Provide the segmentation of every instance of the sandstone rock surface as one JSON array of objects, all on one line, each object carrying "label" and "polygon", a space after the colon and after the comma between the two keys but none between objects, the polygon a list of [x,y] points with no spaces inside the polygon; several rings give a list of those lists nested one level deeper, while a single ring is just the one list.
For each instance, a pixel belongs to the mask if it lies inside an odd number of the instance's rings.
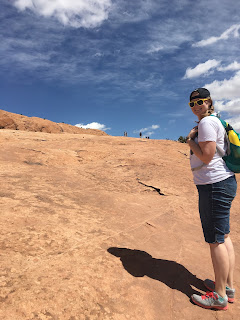
[{"label": "sandstone rock surface", "polygon": [[56,123],[49,120],[36,117],[29,117],[22,115],[17,114],[8,112],[0,109],[0,129],[8,129],[39,132],[56,133],[69,133],[80,134],[103,135],[107,135],[106,133],[100,130],[92,129],[85,129],[81,128],[71,125],[63,123]]},{"label": "sandstone rock surface", "polygon": [[0,228],[0,252],[1,256],[0,277],[0,319],[9,320],[140,320],[170,319],[187,320],[239,319],[240,265],[240,194],[239,189],[231,211],[231,233],[236,251],[236,263],[235,282],[237,293],[236,303],[229,305],[228,311],[217,312],[200,308],[191,303],[189,298],[193,292],[204,292],[203,279],[213,277],[208,246],[204,242],[197,207],[197,193],[189,166],[188,146],[176,142],[81,134],[51,134],[39,132],[0,130],[0,165],[1,177],[0,199],[1,205]]}]

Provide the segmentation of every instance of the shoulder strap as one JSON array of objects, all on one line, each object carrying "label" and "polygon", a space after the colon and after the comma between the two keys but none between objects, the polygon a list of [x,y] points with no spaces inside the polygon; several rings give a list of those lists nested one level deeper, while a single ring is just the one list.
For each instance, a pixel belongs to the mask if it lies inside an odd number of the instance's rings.
[{"label": "shoulder strap", "polygon": [[[228,136],[228,131],[233,129],[232,128],[226,121],[225,121],[214,115],[210,115],[216,117],[221,123],[225,130],[225,140],[227,143],[227,150],[226,152],[228,156],[230,153],[230,142]],[[219,154],[221,157],[225,156],[225,153],[224,155],[216,144],[216,149]]]},{"label": "shoulder strap", "polygon": [[[231,126],[228,124],[223,120],[214,115],[210,115],[216,117],[222,124],[225,130],[225,139],[227,143],[227,155],[231,154],[230,153],[230,144],[227,133],[227,128],[228,128]],[[216,152],[222,157],[226,156],[225,155],[225,153],[223,153],[221,149],[217,146],[217,143],[216,145]],[[191,169],[192,171],[196,171],[199,170],[207,164],[203,164],[197,167]]]}]

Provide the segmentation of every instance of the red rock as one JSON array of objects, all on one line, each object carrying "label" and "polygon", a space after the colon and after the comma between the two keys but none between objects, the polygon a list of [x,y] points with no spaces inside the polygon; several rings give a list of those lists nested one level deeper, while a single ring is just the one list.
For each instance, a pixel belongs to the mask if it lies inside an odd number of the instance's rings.
[{"label": "red rock", "polygon": [[107,135],[106,133],[100,130],[92,129],[85,129],[81,128],[71,125],[63,123],[56,123],[49,120],[35,117],[29,117],[12,113],[0,109],[0,129],[9,129],[25,131],[45,132],[48,133],[67,133],[84,134],[103,135]]},{"label": "red rock", "polygon": [[[174,141],[147,140],[121,137],[101,136],[86,134],[49,134],[45,132],[34,132],[10,130],[0,130],[0,168],[1,172],[0,189],[1,212],[0,219],[0,247],[1,251],[0,290],[0,319],[13,320],[39,319],[78,320],[92,319],[103,320],[144,320],[167,319],[192,320],[239,319],[238,295],[240,290],[240,249],[239,216],[240,198],[239,190],[231,210],[231,236],[235,245],[236,255],[235,285],[237,294],[236,301],[226,312],[206,310],[192,304],[188,297],[196,290],[204,293],[201,280],[213,277],[208,245],[204,243],[197,207],[198,195],[192,179],[188,156],[188,146]],[[44,122],[38,121],[38,128]]]}]

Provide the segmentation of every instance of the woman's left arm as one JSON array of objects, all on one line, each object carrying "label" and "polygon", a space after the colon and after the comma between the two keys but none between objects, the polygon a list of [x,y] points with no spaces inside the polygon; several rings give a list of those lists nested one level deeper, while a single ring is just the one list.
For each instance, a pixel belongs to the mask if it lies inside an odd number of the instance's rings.
[{"label": "woman's left arm", "polygon": [[189,145],[192,151],[200,160],[206,164],[210,164],[209,163],[213,158],[214,155],[216,151],[216,142],[213,141],[199,142],[199,144],[196,144],[195,141],[190,139],[187,142]]}]

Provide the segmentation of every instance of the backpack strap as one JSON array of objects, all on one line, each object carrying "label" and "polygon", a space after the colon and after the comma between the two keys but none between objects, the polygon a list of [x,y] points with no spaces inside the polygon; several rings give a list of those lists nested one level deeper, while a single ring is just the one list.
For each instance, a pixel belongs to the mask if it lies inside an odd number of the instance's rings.
[{"label": "backpack strap", "polygon": [[[228,124],[228,123],[221,119],[217,117],[222,124],[225,130],[225,140],[227,143],[227,149],[226,154],[222,152],[222,150],[216,145],[216,153],[217,153],[222,157],[223,157],[227,154],[228,156],[230,153],[230,142],[228,136],[228,131],[233,130],[232,126]],[[200,169],[204,166],[207,165],[203,163],[203,164],[197,167],[191,169],[192,171],[196,171]],[[211,116],[215,116],[216,117],[215,115],[211,115]]]}]

